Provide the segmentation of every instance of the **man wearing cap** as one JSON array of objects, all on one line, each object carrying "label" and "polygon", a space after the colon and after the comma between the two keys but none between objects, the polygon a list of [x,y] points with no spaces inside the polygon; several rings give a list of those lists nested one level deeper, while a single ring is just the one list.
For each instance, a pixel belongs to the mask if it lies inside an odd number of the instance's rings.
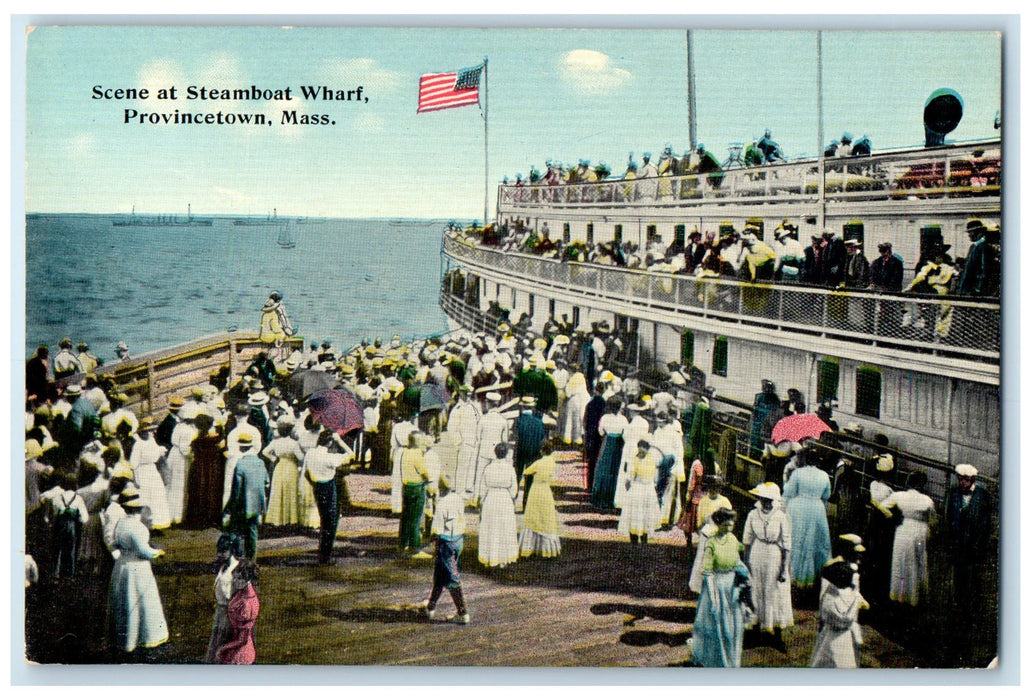
[{"label": "man wearing cap", "polygon": [[877,291],[897,293],[901,291],[904,271],[904,263],[901,257],[893,254],[891,242],[884,241],[878,244],[879,257],[871,263],[871,287]]},{"label": "man wearing cap", "polygon": [[77,359],[81,367],[83,372],[89,373],[94,371],[98,366],[102,365],[102,361],[92,353],[90,351],[87,342],[80,342],[77,347],[78,351]]},{"label": "man wearing cap", "polygon": [[497,444],[509,441],[509,427],[507,419],[500,412],[501,395],[496,392],[489,392],[484,396],[487,410],[478,424],[477,455],[475,472],[471,489],[471,493],[478,494],[483,471],[486,466],[494,457],[494,450]]},{"label": "man wearing cap", "polygon": [[69,338],[66,337],[61,340],[59,345],[60,349],[54,358],[54,375],[56,381],[84,371],[77,357],[72,351],[73,344]]},{"label": "man wearing cap", "polygon": [[239,437],[239,447],[241,454],[235,465],[230,495],[223,512],[223,525],[228,527],[230,532],[236,533],[244,540],[245,554],[250,560],[255,558],[258,539],[258,528],[267,506],[266,495],[270,481],[265,464],[254,452],[255,442],[250,434],[244,434]]},{"label": "man wearing cap", "polygon": [[[534,411],[535,398],[528,395],[520,398],[521,413],[516,419],[514,424],[515,444],[513,459],[517,482],[523,480],[523,472],[526,466],[535,461],[541,456],[541,448],[545,435],[545,428],[542,420]],[[527,495],[532,484],[532,476],[528,476],[523,494],[523,506],[525,506]]]},{"label": "man wearing cap", "polygon": [[824,250],[821,256],[825,278],[824,283],[831,287],[837,287],[843,282],[845,278],[848,255],[844,242],[833,229],[825,229],[823,233],[825,244]]},{"label": "man wearing cap", "polygon": [[967,222],[966,229],[971,244],[968,250],[956,290],[957,294],[965,296],[981,295],[983,277],[985,268],[984,264],[985,250],[985,235],[987,229],[980,219],[971,219]]},{"label": "man wearing cap", "polygon": [[826,276],[825,254],[826,250],[825,241],[821,235],[814,233],[811,237],[811,244],[804,248],[804,259],[801,272],[801,281],[811,285],[819,285],[824,283]]},{"label": "man wearing cap", "polygon": [[855,289],[864,289],[869,287],[871,278],[870,265],[863,254],[861,245],[858,239],[848,239],[845,243],[848,254],[845,271],[844,283],[846,288]]},{"label": "man wearing cap", "polygon": [[953,569],[954,601],[957,613],[961,614],[975,609],[979,575],[983,573],[991,545],[992,521],[991,500],[987,489],[977,482],[977,470],[971,464],[961,464],[956,466],[957,484],[949,488],[945,508],[945,532],[950,564]]},{"label": "man wearing cap", "polygon": [[178,414],[184,403],[182,398],[173,396],[169,399],[168,406],[169,411],[158,426],[155,434],[155,438],[158,444],[166,448],[170,448],[172,443],[171,440],[172,434],[179,421]]}]

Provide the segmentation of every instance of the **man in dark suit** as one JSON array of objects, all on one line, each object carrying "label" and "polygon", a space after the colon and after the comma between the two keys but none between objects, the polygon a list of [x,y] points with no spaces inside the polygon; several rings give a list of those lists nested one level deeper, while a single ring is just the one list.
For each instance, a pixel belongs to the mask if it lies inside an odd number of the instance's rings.
[{"label": "man in dark suit", "polygon": [[235,466],[230,496],[223,512],[223,525],[228,527],[229,532],[239,535],[244,541],[246,556],[251,559],[255,557],[258,538],[258,528],[265,513],[267,505],[266,495],[269,484],[268,472],[262,459],[255,454],[253,438],[250,434],[243,433],[239,438],[240,457]]},{"label": "man in dark suit", "polygon": [[991,530],[990,497],[986,488],[977,483],[977,469],[968,464],[961,464],[956,467],[958,485],[951,487],[946,498],[945,525],[950,562],[953,568],[954,589],[957,607],[969,608],[971,599],[978,587],[977,580],[987,556]]},{"label": "man in dark suit", "polygon": [[[534,413],[533,407],[536,402],[535,398],[529,394],[521,398],[522,412],[517,418],[514,425],[515,439],[515,447],[513,459],[517,480],[521,480],[525,467],[537,460],[541,455],[542,444],[545,436],[545,429],[542,419]],[[523,495],[523,504],[524,510],[528,492],[532,483],[532,478],[528,476]]]}]

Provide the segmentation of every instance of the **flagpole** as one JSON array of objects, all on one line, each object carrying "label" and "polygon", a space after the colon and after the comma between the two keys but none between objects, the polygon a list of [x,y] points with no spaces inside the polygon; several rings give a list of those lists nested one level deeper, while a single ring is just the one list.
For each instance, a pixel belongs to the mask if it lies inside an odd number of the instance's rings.
[{"label": "flagpole", "polygon": [[484,216],[483,224],[485,228],[488,224],[489,192],[488,155],[488,92],[487,69],[487,58],[485,55],[483,64],[484,104],[483,114],[484,120]]}]

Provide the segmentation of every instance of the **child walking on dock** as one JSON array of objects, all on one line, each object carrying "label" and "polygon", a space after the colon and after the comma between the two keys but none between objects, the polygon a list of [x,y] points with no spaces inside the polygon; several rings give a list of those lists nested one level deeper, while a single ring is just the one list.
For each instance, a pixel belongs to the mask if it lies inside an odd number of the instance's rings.
[{"label": "child walking on dock", "polygon": [[435,615],[437,602],[446,586],[456,606],[456,614],[448,619],[461,624],[467,624],[471,621],[463,598],[459,568],[459,558],[463,547],[465,527],[465,498],[458,490],[451,490],[451,484],[446,475],[442,474],[440,478],[440,491],[442,498],[438,501],[432,524],[432,535],[436,535],[436,551],[432,591],[429,597],[422,605],[426,618],[432,620]]}]

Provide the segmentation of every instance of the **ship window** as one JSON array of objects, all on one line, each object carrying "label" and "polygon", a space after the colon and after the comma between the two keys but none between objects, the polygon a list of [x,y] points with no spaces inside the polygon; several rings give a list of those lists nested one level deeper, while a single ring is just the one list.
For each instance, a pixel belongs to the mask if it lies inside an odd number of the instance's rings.
[{"label": "ship window", "polygon": [[827,400],[838,398],[838,392],[840,372],[840,366],[837,360],[830,358],[824,358],[819,361],[817,380],[817,401],[820,402]]},{"label": "ship window", "polygon": [[580,308],[575,306],[572,309],[572,324],[574,328],[578,328],[580,324]]},{"label": "ship window", "polygon": [[714,341],[713,360],[712,373],[718,376],[727,377],[728,353],[728,339],[724,336],[717,336]]},{"label": "ship window", "polygon": [[555,299],[549,299],[549,318],[554,319],[555,317]]},{"label": "ship window", "polygon": [[674,243],[676,247],[683,248],[686,244],[686,226],[683,224],[679,224],[675,226],[674,232],[675,230]]},{"label": "ship window", "polygon": [[514,310],[517,304],[517,293],[516,289],[512,288],[511,300],[512,298],[511,304],[511,306]]},{"label": "ship window", "polygon": [[647,241],[651,242],[658,237],[657,232],[657,226],[654,224],[649,224],[646,228]]},{"label": "ship window", "polygon": [[614,236],[613,240],[618,243],[622,243],[622,238],[623,228],[621,224],[616,224],[614,228]]},{"label": "ship window", "polygon": [[843,240],[856,240],[859,242],[860,252],[864,252],[864,226],[862,221],[852,221],[845,224],[843,228]]},{"label": "ship window", "polygon": [[570,224],[567,222],[563,224],[563,242],[567,244],[570,240]]},{"label": "ship window", "polygon": [[872,367],[859,367],[856,374],[856,414],[877,418],[880,418],[881,386],[881,373],[879,369]]},{"label": "ship window", "polygon": [[588,223],[586,230],[586,242],[589,244],[593,244],[594,240],[594,227],[593,223]]},{"label": "ship window", "polygon": [[940,225],[929,225],[920,228],[920,259],[923,260],[930,256],[932,252],[939,244],[943,243],[942,229]]},{"label": "ship window", "polygon": [[760,217],[755,217],[747,219],[746,224],[754,227],[758,229],[758,233],[757,236],[759,240],[764,240],[764,219]]},{"label": "ship window", "polygon": [[531,319],[534,315],[534,295],[529,293],[528,297],[529,301],[528,302],[528,315]]},{"label": "ship window", "polygon": [[684,329],[681,334],[680,341],[680,361],[682,365],[689,366],[693,366],[694,354],[694,338],[692,329]]},{"label": "ship window", "polygon": [[719,225],[719,237],[720,239],[731,234],[735,232],[735,228],[732,222],[728,221],[721,221]]}]

